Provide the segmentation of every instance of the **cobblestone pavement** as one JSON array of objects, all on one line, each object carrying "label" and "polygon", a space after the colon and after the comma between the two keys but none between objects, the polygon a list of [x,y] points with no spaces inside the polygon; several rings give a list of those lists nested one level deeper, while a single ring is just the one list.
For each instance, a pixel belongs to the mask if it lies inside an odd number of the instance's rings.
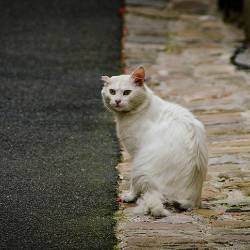
[{"label": "cobblestone pavement", "polygon": [[[117,234],[122,249],[250,249],[250,104],[250,73],[238,70],[228,62],[236,46],[244,37],[240,30],[224,23],[216,9],[215,0],[189,0],[161,1],[136,1],[127,0],[123,47],[123,55],[127,71],[141,64],[145,66],[147,74],[150,78],[148,84],[158,95],[167,100],[178,103],[188,108],[205,124],[208,136],[209,154],[209,164],[207,180],[204,186],[202,197],[202,208],[182,213],[173,212],[171,216],[160,219],[154,219],[148,216],[137,217],[131,212],[133,205],[121,204],[118,214]],[[129,161],[124,160],[118,167],[120,174],[120,191],[128,189],[128,181],[130,168]]]}]

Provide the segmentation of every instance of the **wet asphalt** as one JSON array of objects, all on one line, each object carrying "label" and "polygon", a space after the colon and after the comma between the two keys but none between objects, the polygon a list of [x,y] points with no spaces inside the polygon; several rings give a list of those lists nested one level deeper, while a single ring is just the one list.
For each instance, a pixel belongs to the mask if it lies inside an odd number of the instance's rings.
[{"label": "wet asphalt", "polygon": [[112,117],[104,110],[100,96],[101,85],[99,79],[102,74],[112,75],[120,73],[120,42],[122,21],[118,11],[122,2],[118,0],[99,1],[67,0],[54,1],[44,0],[14,0],[10,1],[0,0],[0,148],[0,249],[112,249],[116,241],[113,231],[115,223],[113,219],[113,215],[117,207],[115,203],[117,174],[114,168],[119,158],[118,147]]}]

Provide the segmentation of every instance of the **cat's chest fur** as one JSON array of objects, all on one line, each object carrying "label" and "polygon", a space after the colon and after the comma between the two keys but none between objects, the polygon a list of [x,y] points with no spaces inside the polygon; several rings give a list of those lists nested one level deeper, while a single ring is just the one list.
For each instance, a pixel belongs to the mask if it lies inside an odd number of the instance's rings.
[{"label": "cat's chest fur", "polygon": [[140,112],[133,114],[119,116],[115,117],[117,118],[116,128],[118,137],[121,143],[125,148],[132,158],[134,155],[142,145],[146,138],[149,131],[157,125],[159,115],[161,111],[161,107],[157,106],[155,98],[151,96],[149,104]]},{"label": "cat's chest fur", "polygon": [[133,157],[134,155],[138,150],[142,141],[143,136],[145,135],[145,131],[149,129],[151,121],[149,121],[145,122],[145,118],[141,116],[146,116],[144,115],[136,115],[131,117],[128,117],[118,118],[116,128],[118,137],[121,143],[125,148],[129,154]]}]

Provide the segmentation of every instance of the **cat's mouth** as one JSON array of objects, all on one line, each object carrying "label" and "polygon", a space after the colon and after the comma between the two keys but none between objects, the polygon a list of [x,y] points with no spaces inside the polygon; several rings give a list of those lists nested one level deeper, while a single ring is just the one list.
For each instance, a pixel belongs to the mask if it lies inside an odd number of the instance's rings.
[{"label": "cat's mouth", "polygon": [[118,111],[122,111],[125,107],[125,105],[120,103],[110,103],[110,107],[114,110]]},{"label": "cat's mouth", "polygon": [[112,107],[116,110],[120,110],[124,108],[124,105],[118,104],[116,104]]},{"label": "cat's mouth", "polygon": [[120,103],[117,103],[112,105],[114,108],[120,108],[124,107],[124,105]]}]

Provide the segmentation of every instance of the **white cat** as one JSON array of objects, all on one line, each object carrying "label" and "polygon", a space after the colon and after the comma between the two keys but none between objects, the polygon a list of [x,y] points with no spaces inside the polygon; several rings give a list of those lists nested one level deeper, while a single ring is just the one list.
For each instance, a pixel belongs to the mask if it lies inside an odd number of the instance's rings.
[{"label": "white cat", "polygon": [[158,97],[144,84],[145,72],[143,67],[139,67],[130,75],[123,75],[110,77],[106,76],[101,77],[104,83],[102,91],[102,95],[105,106],[114,113],[117,124],[117,133],[122,145],[131,157],[132,163],[131,180],[130,191],[122,197],[125,202],[130,202],[134,201],[138,198],[138,205],[135,210],[136,213],[150,214],[157,217],[169,215],[169,211],[164,207],[164,203],[177,203],[184,209],[189,209],[195,207],[200,206],[202,186],[206,176],[207,166],[207,151],[205,131],[202,123],[195,118],[188,110],[178,105],[167,102]]}]

